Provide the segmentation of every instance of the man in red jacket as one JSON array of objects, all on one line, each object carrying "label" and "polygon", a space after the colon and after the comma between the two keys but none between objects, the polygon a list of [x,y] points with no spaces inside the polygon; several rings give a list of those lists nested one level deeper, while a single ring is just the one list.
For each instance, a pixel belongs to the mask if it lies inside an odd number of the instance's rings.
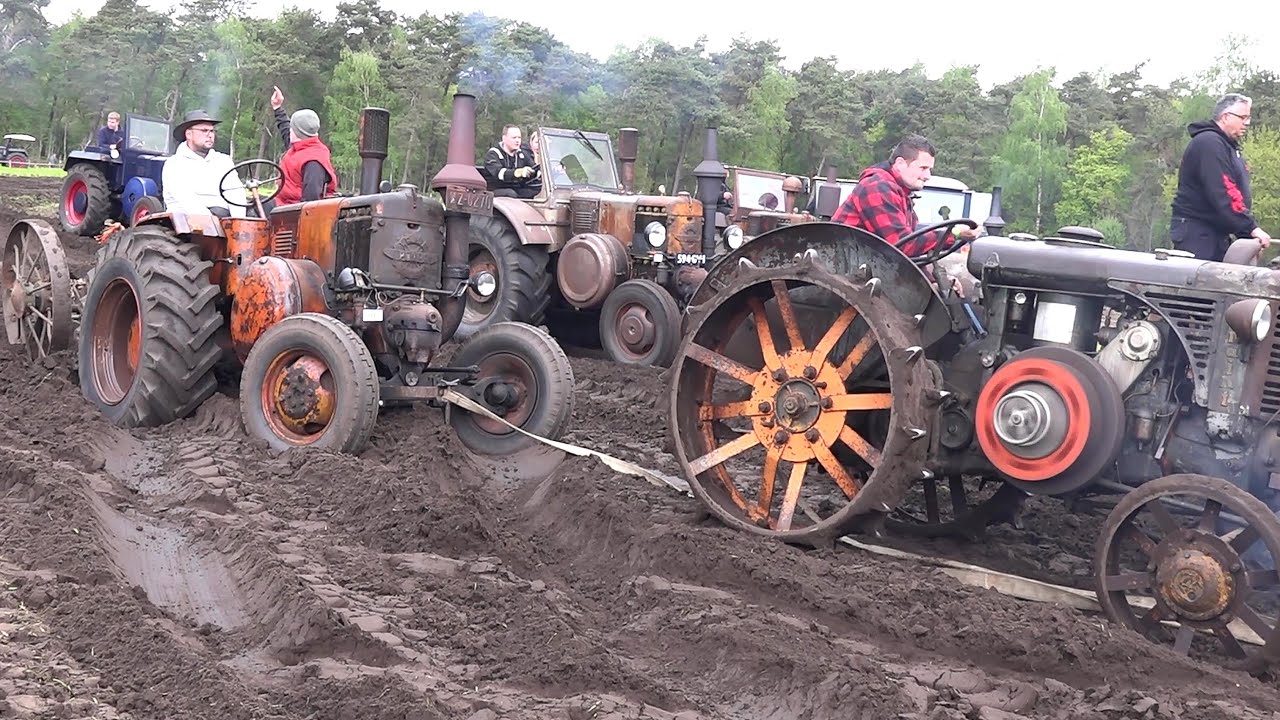
[{"label": "man in red jacket", "polygon": [[[925,138],[919,135],[908,135],[895,146],[888,161],[866,168],[862,173],[858,183],[833,216],[832,221],[863,229],[896,246],[902,237],[914,231],[918,222],[911,195],[921,190],[930,178],[936,152],[934,146]],[[946,228],[915,238],[900,250],[910,257],[919,256],[938,246],[945,238]],[[978,233],[975,229],[961,228],[957,232],[958,238],[971,239]]]},{"label": "man in red jacket", "polygon": [[[271,206],[310,201],[336,194],[338,189],[337,174],[332,165],[330,149],[318,138],[319,122],[317,114],[309,109],[297,110],[290,118],[281,108],[285,100],[279,88],[275,86],[271,102],[278,128],[287,148],[279,163],[283,172],[281,192],[272,200]],[[264,210],[271,210],[264,205]]]}]

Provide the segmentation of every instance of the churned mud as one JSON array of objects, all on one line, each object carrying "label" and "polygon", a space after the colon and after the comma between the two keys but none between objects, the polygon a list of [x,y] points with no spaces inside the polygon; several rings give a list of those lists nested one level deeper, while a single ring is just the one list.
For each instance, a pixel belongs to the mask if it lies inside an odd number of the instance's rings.
[{"label": "churned mud", "polygon": [[[1280,701],[1275,684],[1173,654],[1091,614],[960,585],[936,569],[850,550],[806,551],[735,533],[707,518],[695,501],[668,488],[616,473],[594,459],[542,453],[503,462],[479,462],[461,450],[438,411],[417,407],[384,412],[369,450],[359,458],[314,451],[274,454],[244,436],[235,399],[218,394],[189,419],[153,431],[111,429],[80,397],[70,352],[35,364],[2,347],[0,358],[0,718],[277,718],[763,719],[1271,718]],[[576,356],[577,406],[570,441],[677,476],[665,439],[665,385],[661,374]],[[1032,504],[1022,528],[996,527],[986,545],[910,540],[895,544],[1083,587],[1096,521],[1049,502]],[[76,275],[92,261],[93,241],[65,238]],[[10,180],[0,180],[0,204],[17,194]],[[5,227],[27,210],[0,211]]]}]

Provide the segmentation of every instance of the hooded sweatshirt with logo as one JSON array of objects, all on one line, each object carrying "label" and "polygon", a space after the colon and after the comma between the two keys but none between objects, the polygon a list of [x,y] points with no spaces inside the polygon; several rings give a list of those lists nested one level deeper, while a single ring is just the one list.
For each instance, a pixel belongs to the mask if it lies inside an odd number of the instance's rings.
[{"label": "hooded sweatshirt with logo", "polygon": [[1171,206],[1173,217],[1194,220],[1219,230],[1223,235],[1233,234],[1238,237],[1248,237],[1259,226],[1251,214],[1251,194],[1248,169],[1237,142],[1229,137],[1212,120],[1188,124],[1188,131],[1192,138],[1183,155],[1179,173],[1178,187]]}]

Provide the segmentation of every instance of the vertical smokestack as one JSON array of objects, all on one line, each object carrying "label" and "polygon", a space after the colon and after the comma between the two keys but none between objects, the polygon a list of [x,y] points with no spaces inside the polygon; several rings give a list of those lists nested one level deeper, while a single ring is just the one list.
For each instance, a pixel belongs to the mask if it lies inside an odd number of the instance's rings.
[{"label": "vertical smokestack", "polygon": [[[456,92],[454,99],[447,154],[447,163],[431,181],[431,188],[445,198],[447,186],[457,186],[472,190],[486,191],[487,185],[475,166],[475,96]],[[469,280],[470,272],[468,261],[470,214],[446,207],[446,217],[443,278],[447,287],[456,287],[456,282]],[[449,340],[460,325],[465,307],[466,294],[441,301],[441,332],[443,341]]]},{"label": "vertical smokestack", "polygon": [[704,160],[692,171],[697,179],[697,196],[703,206],[704,219],[703,230],[702,252],[708,259],[715,254],[716,240],[716,208],[723,191],[724,182],[727,177],[727,171],[722,163],[718,160],[717,137],[717,128],[708,126],[704,148]]},{"label": "vertical smokestack", "polygon": [[990,212],[988,217],[984,223],[987,234],[995,236],[1001,235],[1006,225],[1005,222],[1001,216],[1002,190],[1001,186],[994,186],[992,192],[992,198]]},{"label": "vertical smokestack", "polygon": [[383,163],[388,154],[389,138],[389,110],[373,107],[367,107],[361,110],[358,133],[358,151],[361,158],[361,170],[360,193],[365,195],[377,193],[382,177]]},{"label": "vertical smokestack", "polygon": [[618,152],[621,168],[621,180],[624,191],[628,193],[635,193],[635,165],[638,155],[638,128],[621,128],[619,132],[619,143]]},{"label": "vertical smokestack", "polygon": [[819,188],[814,207],[814,213],[820,218],[828,220],[833,216],[838,208],[840,200],[840,188],[837,182],[837,171],[834,164],[827,164],[826,169],[826,181],[823,186]]}]

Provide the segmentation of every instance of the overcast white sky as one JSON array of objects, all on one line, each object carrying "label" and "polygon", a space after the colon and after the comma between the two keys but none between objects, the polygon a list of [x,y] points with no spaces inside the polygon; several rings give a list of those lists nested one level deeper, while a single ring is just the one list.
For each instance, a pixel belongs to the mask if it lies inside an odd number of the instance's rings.
[{"label": "overcast white sky", "polygon": [[[1081,71],[1124,71],[1145,60],[1144,79],[1163,86],[1181,75],[1193,75],[1212,63],[1229,32],[1249,35],[1253,42],[1252,58],[1258,67],[1280,72],[1280,40],[1267,31],[1280,23],[1280,4],[1272,0],[1241,0],[1218,4],[1197,2],[1190,12],[1176,8],[1186,0],[1075,0],[1063,3],[992,0],[968,2],[933,0],[818,0],[759,3],[763,11],[744,12],[747,3],[641,0],[637,2],[585,3],[544,0],[383,0],[383,5],[401,14],[481,11],[538,25],[569,46],[603,60],[620,44],[633,48],[647,37],[658,37],[680,46],[706,34],[712,51],[726,47],[735,35],[778,40],[792,69],[814,56],[835,55],[844,69],[906,68],[919,60],[934,78],[953,64],[978,63],[980,80],[985,88],[1041,66],[1056,66],[1060,82]],[[63,22],[77,11],[92,16],[103,0],[51,0],[45,14],[53,22]],[[283,7],[307,4],[293,0],[263,0],[246,2],[255,16],[273,15]],[[177,6],[178,0],[145,0],[145,4],[160,11]],[[618,32],[610,32],[605,11],[625,19]],[[318,11],[331,19],[335,3]]]}]

